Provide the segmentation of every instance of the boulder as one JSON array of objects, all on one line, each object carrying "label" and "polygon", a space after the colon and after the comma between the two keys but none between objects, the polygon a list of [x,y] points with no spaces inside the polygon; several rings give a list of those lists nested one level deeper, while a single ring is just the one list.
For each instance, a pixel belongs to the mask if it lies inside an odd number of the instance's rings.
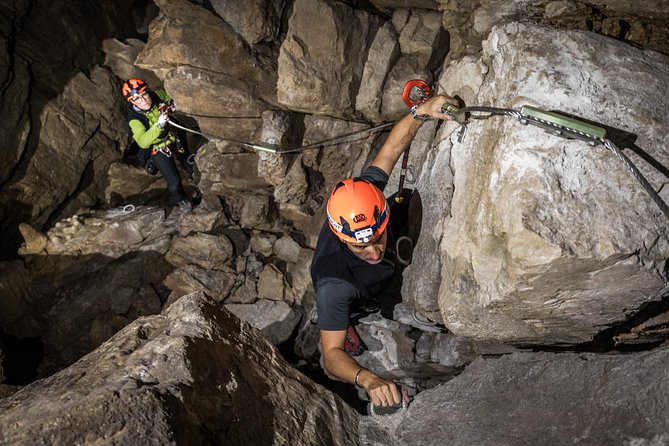
[{"label": "boulder", "polygon": [[[455,334],[520,343],[564,344],[586,342],[601,331],[623,321],[650,302],[661,299],[668,280],[665,267],[669,252],[669,225],[660,210],[620,160],[601,146],[593,147],[577,140],[565,141],[533,127],[523,127],[513,118],[495,118],[471,124],[462,144],[454,144],[451,155],[454,193],[450,209],[431,207],[426,214],[436,211],[444,225],[435,238],[441,240],[440,255],[442,263],[439,303],[445,323]],[[591,33],[557,31],[542,27],[513,24],[494,29],[486,42],[481,62],[489,68],[478,93],[463,98],[466,104],[519,108],[525,104],[572,114],[608,127],[609,137],[622,147],[630,147],[629,156],[656,189],[667,179],[652,166],[669,164],[663,129],[669,127],[666,98],[655,92],[669,88],[669,57],[642,50]],[[471,80],[459,78],[457,71],[447,75],[454,91]],[[440,182],[448,185],[450,168]],[[643,149],[646,159],[635,155]]]},{"label": "boulder", "polygon": [[201,291],[212,298],[217,302],[221,302],[227,299],[236,281],[236,274],[230,268],[221,266],[217,269],[205,269],[197,265],[190,264],[171,272],[163,281],[164,285],[172,291],[170,295],[163,306],[164,309],[183,296],[194,292]]},{"label": "boulder", "polygon": [[[533,353],[516,353],[496,359],[479,359],[467,367],[463,373],[447,383],[418,394],[406,412],[388,431],[395,445],[442,445],[523,444],[544,445],[567,444],[663,444],[669,436],[669,422],[666,416],[666,402],[669,397],[669,376],[663,368],[669,357],[669,349],[664,348],[653,351],[623,355]],[[362,423],[362,437],[364,443],[366,426],[379,428],[374,419],[365,418]]]},{"label": "boulder", "polygon": [[[178,66],[184,66],[202,69],[242,79],[257,80],[259,73],[256,60],[251,54],[247,45],[241,37],[230,25],[202,6],[195,5],[185,0],[159,0],[155,2],[161,10],[159,16],[151,23],[148,42],[139,55],[135,63],[141,68],[148,69],[156,73],[163,80],[169,71]],[[174,97],[178,104],[180,98]]]},{"label": "boulder", "polygon": [[311,263],[313,256],[313,250],[301,247],[295,263],[289,263],[286,268],[289,282],[291,286],[291,293],[294,299],[295,305],[303,305],[305,300],[309,301],[315,294],[312,284],[310,272]]},{"label": "boulder", "polygon": [[253,231],[250,242],[250,246],[252,251],[261,255],[264,257],[270,257],[273,253],[273,247],[277,240],[277,238],[275,235],[266,233],[259,231]]},{"label": "boulder", "polygon": [[234,253],[231,241],[224,235],[217,236],[208,234],[198,233],[190,236],[173,238],[170,249],[166,254],[166,260],[177,267],[182,267],[189,264],[195,264],[207,270],[223,270],[232,258]]},{"label": "boulder", "polygon": [[122,42],[115,38],[105,39],[102,43],[102,49],[105,53],[105,60],[104,65],[110,68],[114,74],[123,80],[134,78],[140,78],[146,82],[152,88],[156,88],[163,84],[161,81],[152,71],[148,70],[142,69],[135,65],[135,61],[145,44],[142,40],[130,38]]},{"label": "boulder", "polygon": [[379,28],[369,49],[362,76],[361,86],[357,94],[355,105],[356,110],[361,112],[368,120],[376,122],[382,121],[382,117],[380,113],[384,84],[388,74],[400,55],[397,33],[392,23],[388,22]]},{"label": "boulder", "polygon": [[281,46],[278,62],[277,98],[279,103],[293,110],[311,113],[342,117],[351,115],[354,109],[354,102],[358,89],[369,45],[380,23],[376,17],[362,10],[353,8],[346,4],[329,0],[297,0],[293,6],[293,10],[288,23],[288,33]]},{"label": "boulder", "polygon": [[[238,120],[244,118],[259,118],[268,105],[259,99],[244,79],[223,73],[212,72],[210,68],[199,68],[187,66],[177,66],[165,76],[165,88],[174,99],[179,112],[196,117],[203,115],[210,118],[233,118]],[[206,130],[214,135],[229,136],[212,126],[208,126]]]},{"label": "boulder", "polygon": [[293,264],[297,263],[301,252],[301,247],[290,235],[285,234],[279,239],[278,239],[274,245],[274,252],[278,258],[287,262]]},{"label": "boulder", "polygon": [[[176,216],[165,217],[165,211],[159,208],[140,206],[129,206],[105,211],[93,211],[83,212],[55,223],[54,227],[48,230],[45,235],[47,240],[42,254],[54,256],[101,255],[110,258],[117,258],[131,251],[143,251],[154,250],[164,254],[167,250],[171,236],[176,232],[176,228],[169,225],[175,223]],[[29,248],[27,244],[21,251],[27,256]],[[35,244],[34,236],[25,242]]]},{"label": "boulder", "polygon": [[255,303],[249,304],[225,304],[226,308],[242,320],[247,322],[260,331],[275,345],[280,345],[290,338],[300,320],[300,314],[289,306],[286,302],[266,299],[259,299]]},{"label": "boulder", "polygon": [[46,379],[36,382],[0,402],[0,444],[33,444],[41,442],[56,444],[77,444],[113,441],[124,444],[176,444],[213,442],[219,444],[269,444],[277,440],[295,445],[318,444],[346,445],[358,443],[358,415],[337,397],[306,378],[285,362],[275,348],[254,329],[200,294],[196,293],[178,300],[162,314],[138,319],[96,350],[68,368]]},{"label": "boulder", "polygon": [[286,4],[285,0],[253,0],[243,3],[233,0],[214,0],[210,3],[213,8],[237,33],[241,35],[248,44],[253,45],[261,42],[274,40],[279,32],[281,16]]}]

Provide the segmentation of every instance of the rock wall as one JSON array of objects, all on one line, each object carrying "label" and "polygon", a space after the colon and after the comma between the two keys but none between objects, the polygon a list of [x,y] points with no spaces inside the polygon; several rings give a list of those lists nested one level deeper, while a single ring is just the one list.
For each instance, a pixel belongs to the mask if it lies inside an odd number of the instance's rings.
[{"label": "rock wall", "polygon": [[[623,164],[606,149],[550,136],[539,129],[521,126],[512,118],[495,118],[471,124],[463,143],[451,147],[454,193],[450,211],[436,211],[445,218],[441,242],[442,278],[439,303],[447,325],[458,334],[523,342],[546,343],[574,343],[587,341],[604,328],[621,322],[650,302],[664,298],[667,279],[666,263],[669,247],[666,218]],[[667,105],[654,92],[669,87],[669,58],[582,32],[558,32],[545,28],[513,24],[492,30],[476,69],[486,77],[471,77],[471,64],[454,62],[446,68],[443,78],[454,92],[460,93],[467,104],[495,104],[518,109],[525,104],[568,113],[608,126],[610,138],[622,146],[631,142],[630,156],[658,191],[667,180],[663,174],[634,153],[640,149],[659,165],[667,165],[669,158],[662,136],[669,124],[663,111]]]},{"label": "rock wall", "polygon": [[[669,439],[669,425],[665,416],[669,375],[663,369],[669,351],[665,348],[656,351],[629,355],[530,353],[515,353],[499,359],[476,360],[465,372],[446,384],[421,393],[407,412],[384,424],[395,445],[421,444],[427,446],[449,444],[467,445],[516,444],[550,445],[563,444],[665,444]],[[366,426],[377,427],[374,419],[364,419],[361,438],[366,439]]]},{"label": "rock wall", "polygon": [[[45,351],[40,377],[75,364],[1,402],[4,441],[30,443],[40,439],[70,443],[111,436],[127,443],[156,438],[167,444],[193,441],[318,444],[393,444],[458,442],[476,444],[532,439],[562,442],[546,433],[553,407],[573,410],[563,397],[600,410],[604,434],[588,430],[591,416],[564,435],[573,438],[663,440],[666,427],[659,413],[666,395],[648,395],[648,407],[636,397],[644,394],[611,371],[616,388],[601,385],[603,371],[623,370],[640,382],[666,387],[665,376],[633,369],[636,361],[658,371],[665,350],[625,357],[525,355],[476,362],[459,380],[417,398],[398,430],[369,422],[359,431],[352,410],[285,365],[262,337],[221,309],[222,305],[252,324],[276,345],[297,337],[299,356],[317,359],[317,334],[307,316],[314,302],[308,272],[328,192],[339,179],[360,173],[383,143],[383,132],[363,133],[321,148],[317,143],[401,117],[408,111],[399,96],[406,79],[423,78],[469,105],[516,107],[526,104],[572,113],[604,125],[667,201],[666,101],[668,57],[648,49],[668,52],[666,0],[630,7],[626,2],[379,0],[360,2],[320,0],[229,2],[156,1],[156,6],[122,15],[128,4],[119,1],[87,8],[32,2],[2,2],[1,76],[6,162],[0,165],[4,257],[22,259],[0,264],[0,328],[19,337],[40,337]],[[456,123],[425,123],[411,148],[414,230],[413,264],[406,270],[403,294],[406,312],[393,321],[366,320],[359,331],[371,348],[360,361],[399,381],[420,387],[459,372],[480,355],[505,355],[514,349],[498,344],[580,344],[625,322],[615,342],[661,343],[666,339],[667,221],[622,164],[603,148],[557,138],[505,117],[472,122],[460,143]],[[166,201],[163,181],[120,159],[127,140],[123,103],[118,91],[123,78],[142,76],[155,87],[163,85],[176,100],[179,120],[208,135],[205,145],[195,144],[201,204],[183,216]],[[499,418],[475,419],[454,409],[467,407],[474,388],[486,390],[478,413],[500,412],[490,401],[504,401],[520,410]],[[412,310],[448,326],[452,333],[416,331],[410,327]],[[647,420],[622,420],[617,406],[628,404],[648,412],[655,425],[639,431]],[[315,143],[313,149],[276,154],[246,150],[236,140],[288,150]],[[427,415],[441,410],[450,392],[462,394],[446,423]],[[546,394],[554,396],[545,413],[523,404]],[[569,387],[564,370],[576,370],[585,387]],[[506,399],[508,376],[529,376],[512,383],[519,401]],[[466,428],[486,423],[490,439]],[[387,192],[396,191],[399,174],[394,172]],[[514,423],[523,427],[520,434],[503,434]],[[60,421],[45,426],[30,414]],[[526,424],[527,414],[536,416],[536,431]],[[229,378],[248,368],[244,381]],[[64,393],[77,404],[58,402]],[[254,424],[236,423],[239,413]],[[17,251],[19,230],[25,242]],[[196,187],[185,179],[189,194]]]},{"label": "rock wall", "polygon": [[14,258],[19,244],[18,224],[25,221],[38,227],[70,215],[80,206],[93,206],[102,198],[106,173],[111,161],[118,157],[127,139],[127,131],[117,126],[118,119],[123,119],[120,97],[109,94],[117,89],[117,80],[107,71],[95,66],[101,62],[99,47],[104,39],[112,36],[123,39],[137,36],[133,22],[122,12],[127,10],[126,2],[121,0],[86,6],[76,3],[62,5],[41,1],[4,1],[0,4],[2,35],[0,50],[2,85],[0,107],[4,124],[0,134],[3,141],[3,161],[0,168],[0,210],[2,258]]}]

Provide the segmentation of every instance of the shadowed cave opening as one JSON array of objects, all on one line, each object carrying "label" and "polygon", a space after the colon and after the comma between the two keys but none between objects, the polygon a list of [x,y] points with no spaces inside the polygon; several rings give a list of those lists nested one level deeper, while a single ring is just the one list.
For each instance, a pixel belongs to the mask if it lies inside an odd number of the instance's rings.
[{"label": "shadowed cave opening", "polygon": [[3,373],[5,377],[4,384],[24,386],[30,384],[38,379],[38,367],[44,356],[44,352],[41,339],[40,337],[25,337],[21,338],[7,333],[0,334],[2,348],[2,352],[4,356],[2,362]]}]

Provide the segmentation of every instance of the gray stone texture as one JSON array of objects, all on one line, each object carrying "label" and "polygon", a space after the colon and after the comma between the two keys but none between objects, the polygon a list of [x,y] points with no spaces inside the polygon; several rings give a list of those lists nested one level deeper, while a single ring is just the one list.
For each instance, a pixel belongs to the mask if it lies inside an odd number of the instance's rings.
[{"label": "gray stone texture", "polygon": [[[592,148],[582,142],[561,140],[535,128],[520,126],[513,118],[496,118],[470,125],[464,142],[453,146],[451,154],[454,193],[450,209],[427,208],[427,215],[435,210],[443,224],[440,253],[442,265],[439,301],[444,321],[455,334],[525,343],[575,343],[588,341],[601,330],[619,323],[649,302],[662,298],[667,279],[664,267],[669,250],[666,218],[621,162],[601,146]],[[612,127],[611,138],[625,144],[625,132],[637,134],[635,144],[663,166],[669,161],[662,130],[669,125],[662,99],[654,92],[668,87],[667,56],[641,50],[584,32],[556,32],[546,28],[514,24],[495,29],[485,44],[481,63],[489,69],[477,94],[462,97],[467,104],[488,104],[516,108],[526,104],[573,114]],[[472,68],[450,65],[445,75],[454,93],[482,77],[471,76]],[[657,189],[665,180],[653,166],[631,153],[632,159]],[[447,127],[438,139],[444,142],[449,132]],[[641,89],[637,85],[657,85],[650,90]],[[641,84],[629,85],[628,78],[637,79]],[[445,185],[451,171],[446,171]]]},{"label": "gray stone texture", "polygon": [[[598,444],[625,445],[629,444],[660,445],[669,441],[669,424],[666,416],[669,385],[669,375],[663,366],[669,357],[669,349],[665,348],[656,351],[624,355],[532,353],[518,353],[497,359],[480,359],[471,364],[462,374],[445,384],[419,394],[390,434],[395,445],[432,445],[455,444],[464,446],[507,445],[549,445],[566,444],[585,445]],[[373,420],[365,419],[362,426],[374,424]]]},{"label": "gray stone texture", "polygon": [[0,442],[4,444],[88,444],[98,442],[111,442],[119,444],[156,444],[213,443],[234,445],[251,444],[322,444],[343,445],[356,444],[358,415],[337,397],[306,378],[285,362],[271,344],[254,329],[196,292],[177,301],[162,314],[139,319],[71,367],[27,387],[0,402]]},{"label": "gray stone texture", "polygon": [[288,24],[288,34],[282,43],[278,61],[277,99],[279,103],[293,110],[339,117],[350,116],[353,111],[368,48],[380,23],[379,19],[366,12],[332,0],[297,0],[293,6],[293,11]]}]

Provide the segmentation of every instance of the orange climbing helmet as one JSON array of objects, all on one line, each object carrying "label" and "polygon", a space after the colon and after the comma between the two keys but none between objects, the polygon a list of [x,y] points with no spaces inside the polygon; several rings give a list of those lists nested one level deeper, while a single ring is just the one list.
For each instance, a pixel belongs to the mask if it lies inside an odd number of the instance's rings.
[{"label": "orange climbing helmet", "polygon": [[123,83],[122,89],[122,93],[126,100],[130,102],[134,96],[138,95],[149,89],[148,85],[141,79],[137,78],[132,78]]},{"label": "orange climbing helmet", "polygon": [[381,191],[367,180],[356,178],[350,178],[337,184],[331,194],[327,204],[327,212],[329,227],[342,241],[354,243],[368,243],[386,229],[389,219],[389,209],[386,199]]}]

